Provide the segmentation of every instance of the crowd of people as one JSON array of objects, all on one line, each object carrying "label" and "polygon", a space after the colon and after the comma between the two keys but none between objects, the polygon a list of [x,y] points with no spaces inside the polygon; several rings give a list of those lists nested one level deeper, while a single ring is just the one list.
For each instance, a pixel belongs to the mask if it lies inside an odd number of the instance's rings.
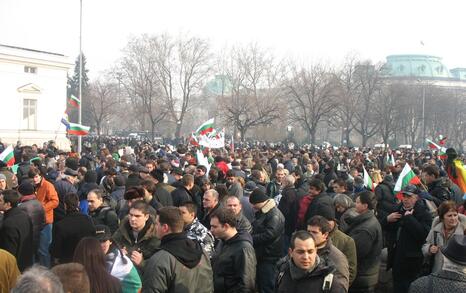
[{"label": "crowd of people", "polygon": [[[432,151],[372,149],[367,148],[253,145],[234,149],[201,149],[181,144],[175,146],[112,140],[100,145],[85,143],[82,153],[60,151],[52,141],[41,146],[15,146],[16,169],[0,161],[0,292],[255,292],[451,292],[466,289],[466,197],[452,162],[464,162],[464,156],[449,148],[444,159]],[[394,187],[407,163],[420,180],[417,185],[407,183],[397,195]]]}]

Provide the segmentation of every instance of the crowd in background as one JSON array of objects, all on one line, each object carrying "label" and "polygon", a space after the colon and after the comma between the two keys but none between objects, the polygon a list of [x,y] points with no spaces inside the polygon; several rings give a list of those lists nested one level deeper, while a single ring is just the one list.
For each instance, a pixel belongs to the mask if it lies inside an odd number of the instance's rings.
[{"label": "crowd in background", "polygon": [[[443,159],[434,151],[372,149],[366,148],[256,145],[219,149],[199,149],[181,144],[176,146],[152,144],[148,142],[109,139],[103,143],[85,142],[82,154],[60,151],[52,140],[41,146],[15,146],[14,154],[17,165],[15,172],[0,161],[0,292],[111,292],[426,292],[429,287],[435,292],[466,289],[466,200],[451,163],[455,160],[464,164],[464,155],[450,148]],[[398,195],[393,189],[406,163],[421,180],[418,185],[407,184]]]}]

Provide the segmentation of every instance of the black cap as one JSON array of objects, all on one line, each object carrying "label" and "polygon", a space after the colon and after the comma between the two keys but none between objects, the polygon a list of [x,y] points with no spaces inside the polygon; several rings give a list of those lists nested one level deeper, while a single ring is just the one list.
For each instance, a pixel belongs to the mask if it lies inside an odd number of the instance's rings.
[{"label": "black cap", "polygon": [[131,164],[128,169],[130,170],[128,171],[135,172],[139,172],[139,166],[136,164]]},{"label": "black cap", "polygon": [[70,168],[66,168],[64,174],[70,176],[78,176],[78,172],[77,171]]},{"label": "black cap", "polygon": [[418,194],[418,189],[415,185],[409,184],[411,185],[408,185],[400,192],[404,195],[413,196]]},{"label": "black cap", "polygon": [[261,189],[257,188],[253,190],[249,197],[249,200],[251,204],[254,204],[264,202],[270,199]]},{"label": "black cap", "polygon": [[249,192],[249,193],[253,191],[253,190],[257,188],[257,186],[255,182],[253,181],[249,181],[245,184],[244,189],[244,191]]},{"label": "black cap", "polygon": [[108,226],[104,225],[97,225],[95,226],[96,230],[96,237],[99,241],[103,241],[110,240],[112,236],[110,230]]},{"label": "black cap", "polygon": [[441,249],[441,251],[446,258],[455,263],[457,263],[466,266],[466,236],[464,235],[454,235],[450,239],[445,247]]}]

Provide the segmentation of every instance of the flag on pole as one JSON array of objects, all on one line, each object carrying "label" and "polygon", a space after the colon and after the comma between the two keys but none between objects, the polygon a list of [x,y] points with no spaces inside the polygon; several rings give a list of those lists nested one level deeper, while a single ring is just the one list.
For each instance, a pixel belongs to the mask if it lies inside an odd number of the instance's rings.
[{"label": "flag on pole", "polygon": [[446,148],[437,144],[431,140],[430,139],[426,139],[426,140],[428,143],[429,148],[433,149],[438,151],[438,154],[440,158],[446,158]]},{"label": "flag on pole", "polygon": [[212,118],[202,124],[195,132],[195,134],[199,136],[201,135],[205,135],[213,131],[214,127],[214,118]]},{"label": "flag on pole", "polygon": [[90,129],[90,127],[89,127],[74,123],[69,123],[69,128],[67,129],[67,133],[71,135],[84,136],[88,134]]},{"label": "flag on pole", "polygon": [[65,125],[67,129],[70,127],[68,114],[65,112],[67,111],[65,111],[61,119],[61,123]]},{"label": "flag on pole", "polygon": [[2,161],[9,167],[13,166],[15,162],[14,154],[14,150],[12,146],[10,144],[0,155],[0,160]]},{"label": "flag on pole", "polygon": [[73,95],[72,94],[69,100],[69,104],[76,108],[80,106],[81,100],[76,97]]},{"label": "flag on pole", "polygon": [[413,185],[417,185],[421,183],[420,179],[415,174],[408,163],[406,163],[400,175],[399,176],[394,188],[394,192],[395,192],[397,198],[401,200],[402,196],[401,191],[404,188],[408,185],[412,184]]},{"label": "flag on pole", "polygon": [[198,137],[198,141],[199,145],[210,148],[221,148],[225,147],[224,128],[222,131],[218,131],[214,130],[208,134],[206,135],[202,135]]},{"label": "flag on pole", "polygon": [[447,138],[448,137],[444,137],[440,139],[438,143],[440,146],[445,146],[445,145]]},{"label": "flag on pole", "polygon": [[374,185],[372,179],[369,175],[364,166],[363,165],[363,169],[364,175],[363,173],[364,186],[369,190],[374,191]]}]

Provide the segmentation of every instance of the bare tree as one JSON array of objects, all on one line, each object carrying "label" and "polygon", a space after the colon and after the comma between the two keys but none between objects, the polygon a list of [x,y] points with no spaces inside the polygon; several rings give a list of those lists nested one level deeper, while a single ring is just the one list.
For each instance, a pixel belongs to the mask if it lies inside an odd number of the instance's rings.
[{"label": "bare tree", "polygon": [[321,64],[316,64],[308,68],[298,68],[295,66],[291,66],[291,78],[284,82],[284,88],[287,96],[289,116],[290,121],[298,123],[307,133],[311,143],[314,144],[316,139],[316,131],[318,126],[325,118],[329,118],[334,111],[337,104],[336,99],[337,81],[333,72]]},{"label": "bare tree", "polygon": [[361,135],[362,142],[362,146],[366,146],[369,139],[379,132],[379,120],[373,109],[376,100],[376,96],[379,92],[381,81],[381,74],[382,64],[373,64],[369,61],[368,61],[357,64],[355,72],[355,76],[358,87],[356,101],[355,118],[352,122],[352,125],[357,132]]},{"label": "bare tree", "polygon": [[280,81],[283,68],[280,63],[276,63],[274,58],[269,51],[261,49],[255,44],[251,44],[245,47],[231,49],[230,53],[226,62],[225,74],[229,82],[230,90],[219,97],[219,112],[223,117],[226,123],[233,125],[235,129],[239,131],[241,140],[244,140],[248,130],[254,127],[262,125],[268,125],[280,117],[279,112],[280,108],[279,99],[281,95]]},{"label": "bare tree", "polygon": [[124,51],[124,55],[120,63],[121,80],[138,113],[146,115],[138,115],[140,122],[144,124],[144,117],[148,117],[151,124],[151,135],[154,139],[157,124],[163,120],[169,113],[164,100],[158,78],[155,73],[158,71],[158,64],[154,55],[151,40],[146,35],[130,40]]},{"label": "bare tree", "polygon": [[90,98],[88,102],[89,104],[89,113],[97,131],[97,133],[100,137],[102,131],[103,123],[108,122],[115,113],[118,102],[116,98],[116,94],[117,92],[115,84],[108,82],[98,80],[90,83]]},{"label": "bare tree", "polygon": [[407,95],[406,86],[402,84],[396,83],[387,83],[382,85],[378,95],[376,95],[377,99],[374,105],[374,110],[379,118],[379,132],[383,142],[385,145],[389,143],[389,139],[395,134],[400,125],[398,122],[400,117],[401,101],[406,98]]},{"label": "bare tree", "polygon": [[181,130],[186,113],[192,108],[192,96],[200,93],[210,69],[209,63],[210,59],[209,45],[207,41],[196,37],[182,36],[175,39],[168,35],[160,35],[150,38],[150,49],[153,53],[155,65],[157,65],[152,67],[152,74],[156,79],[160,88],[162,96],[170,117],[176,124],[175,137],[179,138],[181,135]]}]

